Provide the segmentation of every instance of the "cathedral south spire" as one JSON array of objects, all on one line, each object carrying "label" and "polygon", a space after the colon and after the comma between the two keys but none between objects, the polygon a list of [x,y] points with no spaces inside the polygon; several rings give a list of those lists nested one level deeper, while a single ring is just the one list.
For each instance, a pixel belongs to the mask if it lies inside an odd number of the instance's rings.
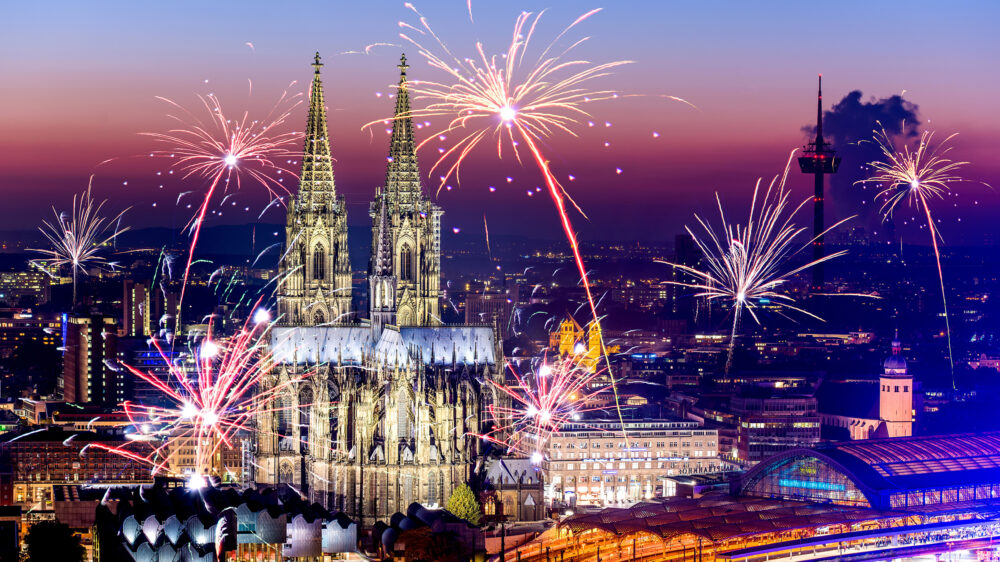
[{"label": "cathedral south spire", "polygon": [[321,73],[322,63],[317,51],[312,64],[314,71],[311,87],[303,150],[299,189],[288,205],[286,227],[286,251],[280,267],[281,283],[278,288],[279,322],[290,325],[318,325],[349,320],[351,301],[351,275],[347,242],[346,208],[343,197],[336,194]]},{"label": "cathedral south spire", "polygon": [[336,193],[332,165],[325,104],[321,74],[322,63],[318,51],[313,61],[314,75],[310,90],[310,101],[304,141],[300,187],[300,200],[304,194],[311,197],[318,196],[316,203],[321,203],[324,195],[334,198]]},{"label": "cathedral south spire", "polygon": [[382,241],[378,238],[383,212],[390,234],[392,271],[396,282],[396,323],[400,326],[426,326],[440,324],[440,218],[443,211],[423,193],[417,157],[411,108],[407,84],[407,71],[409,67],[403,54],[397,67],[400,73],[386,171],[386,184],[376,189],[376,196],[370,207],[370,216],[372,220],[372,252],[370,264],[377,261]]},{"label": "cathedral south spire", "polygon": [[409,67],[403,54],[397,67],[401,75],[397,88],[395,112],[394,114],[386,174],[385,190],[394,204],[404,203],[411,204],[422,196],[418,163],[413,128],[412,113],[407,84],[407,71]]}]

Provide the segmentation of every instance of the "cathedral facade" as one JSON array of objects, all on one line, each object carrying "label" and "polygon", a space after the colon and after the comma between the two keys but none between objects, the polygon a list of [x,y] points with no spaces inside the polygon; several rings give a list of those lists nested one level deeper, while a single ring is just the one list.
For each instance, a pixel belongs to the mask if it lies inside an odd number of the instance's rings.
[{"label": "cathedral facade", "polygon": [[489,381],[503,377],[502,352],[493,325],[444,325],[440,317],[440,208],[426,197],[421,186],[407,84],[405,56],[402,60],[384,185],[377,188],[370,206],[372,241],[367,280],[368,316],[351,310],[351,272],[348,258],[345,198],[336,194],[320,74],[321,64],[317,54],[311,91],[300,188],[288,206],[285,254],[279,269],[278,324],[272,331],[271,349],[276,366],[260,391],[278,390],[276,406],[260,414],[257,423],[256,481],[263,484],[289,483],[312,500],[370,523],[387,518],[415,502],[443,507],[453,489],[468,480],[481,464],[480,435],[485,432],[487,406],[494,398]]}]

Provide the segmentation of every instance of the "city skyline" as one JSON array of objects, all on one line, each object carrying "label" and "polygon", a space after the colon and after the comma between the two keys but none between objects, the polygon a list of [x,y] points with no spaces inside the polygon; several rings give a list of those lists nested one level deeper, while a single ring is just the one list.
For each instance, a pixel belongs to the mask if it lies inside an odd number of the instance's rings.
[{"label": "city skyline", "polygon": [[928,554],[980,561],[1000,559],[1000,416],[1000,261],[996,260],[1000,133],[991,96],[1000,82],[988,61],[1000,44],[992,28],[1000,6],[987,3],[675,3],[644,0],[602,6],[562,0],[328,3],[137,4],[111,0],[83,6],[63,0],[11,8],[14,23],[0,41],[0,118],[0,375],[0,559],[91,561],[147,560],[406,560],[743,562],[750,560],[914,559]]},{"label": "city skyline", "polygon": [[[954,155],[970,162],[966,176],[993,184],[1000,174],[994,159],[1000,131],[989,119],[990,89],[975,72],[976,63],[995,43],[973,5],[945,11],[928,4],[909,5],[904,13],[882,5],[863,20],[851,16],[860,6],[820,13],[821,7],[770,7],[739,24],[749,9],[731,4],[721,11],[652,3],[641,6],[652,17],[636,18],[633,10],[611,5],[580,25],[579,35],[592,37],[579,52],[593,61],[633,60],[600,85],[638,96],[593,104],[595,127],[582,129],[580,138],[557,134],[552,141],[553,169],[590,218],[575,220],[583,238],[669,240],[698,213],[710,208],[715,191],[734,204],[748,203],[754,180],[779,173],[789,153],[809,140],[802,128],[814,120],[815,74],[824,72],[826,109],[857,89],[864,100],[899,95],[918,106],[922,128],[958,134]],[[29,230],[36,225],[28,217],[68,203],[94,172],[95,192],[130,210],[135,221],[179,228],[188,217],[186,209],[173,209],[178,192],[203,186],[157,188],[153,170],[136,156],[151,147],[138,133],[163,129],[168,107],[154,96],[164,96],[190,107],[197,103],[196,94],[217,93],[227,107],[242,108],[253,80],[253,109],[267,108],[290,82],[298,81],[289,91],[305,94],[312,51],[324,54],[332,145],[338,190],[346,196],[351,224],[362,224],[364,206],[378,182],[387,139],[360,129],[363,123],[390,115],[393,67],[401,49],[417,56],[413,47],[375,46],[369,55],[345,54],[379,42],[399,43],[397,21],[415,20],[403,4],[386,3],[382,11],[343,6],[352,29],[323,36],[323,26],[341,26],[334,6],[289,12],[257,3],[230,14],[238,23],[204,34],[219,8],[205,8],[197,17],[151,7],[74,13],[71,4],[65,17],[50,23],[38,9],[25,6],[16,15],[25,24],[7,38],[9,49],[26,55],[4,61],[7,128],[0,143],[10,157],[0,170],[11,204],[3,217],[10,229]],[[546,198],[526,194],[543,183],[538,172],[510,161],[496,162],[484,149],[475,154],[455,189],[439,193],[445,229],[482,233],[484,213],[492,233],[558,238],[558,227]],[[471,3],[473,24],[466,4],[417,6],[455,50],[481,38],[494,51],[501,48],[519,9],[538,11],[546,6],[493,6]],[[982,244],[996,196],[988,188],[969,185],[955,206],[940,212],[952,244]],[[904,29],[933,17],[942,32],[961,27],[963,33],[908,58],[905,41],[884,33],[861,33],[879,13]],[[828,220],[861,212],[854,225],[877,227],[873,212],[857,207],[858,195],[829,187]],[[552,35],[590,7],[554,2],[540,26]],[[251,210],[216,222],[252,223],[268,201],[249,188],[233,197]],[[809,178],[794,173],[789,182],[796,197],[809,195]],[[306,106],[294,108],[287,130],[300,130]],[[425,175],[436,151],[431,145],[421,155]],[[906,242],[923,243],[919,231],[903,229]],[[435,77],[421,60],[410,74]],[[290,36],[280,30],[300,25],[311,31]],[[271,208],[264,221],[280,223],[280,213]],[[692,102],[696,108],[661,97],[669,94]],[[45,198],[25,198],[26,190],[43,190]],[[810,54],[816,41],[822,46],[820,60]],[[510,215],[531,217],[530,229]],[[976,80],[979,88],[949,88]],[[302,16],[311,12],[331,14],[329,19]],[[657,200],[661,194],[674,195],[668,205]],[[424,177],[425,188],[433,189],[438,182]],[[39,41],[58,31],[63,39]]]}]

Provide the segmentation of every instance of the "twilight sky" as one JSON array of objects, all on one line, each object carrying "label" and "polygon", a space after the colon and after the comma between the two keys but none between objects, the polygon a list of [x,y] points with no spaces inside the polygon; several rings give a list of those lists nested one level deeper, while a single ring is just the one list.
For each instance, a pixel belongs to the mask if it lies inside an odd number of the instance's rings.
[{"label": "twilight sky", "polygon": [[[574,219],[584,239],[671,239],[696,212],[711,212],[714,192],[720,192],[731,213],[749,199],[755,179],[781,171],[790,151],[807,140],[800,127],[815,121],[816,73],[823,72],[826,107],[853,90],[881,98],[900,93],[919,106],[921,122],[942,137],[957,131],[952,157],[972,162],[962,175],[1000,186],[1000,113],[996,106],[999,2],[891,2],[715,2],[551,0],[496,3],[471,0],[475,24],[470,23],[465,0],[415,3],[455,52],[470,53],[477,38],[493,53],[505,49],[517,13],[548,8],[537,38],[538,47],[589,8],[606,8],[571,32],[571,38],[591,37],[576,56],[599,62],[623,59],[636,61],[597,85],[641,95],[592,105],[594,128],[583,124],[578,139],[559,134],[545,144],[556,174],[564,181],[591,219]],[[195,94],[217,93],[230,110],[266,111],[290,82],[295,93],[308,87],[312,52],[321,51],[338,187],[348,200],[351,223],[362,224],[374,187],[383,181],[387,138],[359,130],[363,123],[389,115],[399,47],[379,47],[369,55],[341,54],[377,42],[399,43],[397,21],[417,22],[401,1],[367,0],[363,2],[16,2],[5,7],[0,60],[0,230],[34,228],[53,205],[64,209],[95,173],[95,191],[116,209],[131,205],[130,220],[137,225],[182,225],[192,211],[174,206],[179,191],[204,189],[199,182],[158,187],[154,167],[140,157],[154,145],[136,133],[167,129],[166,105],[154,96],[164,96],[190,107],[198,103]],[[526,194],[542,184],[537,171],[484,149],[469,162],[457,188],[440,194],[447,236],[482,233],[484,213],[492,233],[560,237],[551,202],[544,193]],[[1000,193],[970,182],[937,213],[947,242],[954,244],[996,240]],[[251,222],[268,202],[257,187],[246,184],[217,222]],[[438,78],[410,46],[411,78]],[[811,179],[793,169],[790,182],[798,198],[811,193]],[[870,222],[870,206],[854,211],[833,205],[829,218],[859,211]],[[303,129],[305,105],[297,107],[290,129]],[[433,147],[420,157],[426,173],[438,151]],[[923,242],[927,235],[903,228],[908,241]],[[661,95],[677,95],[699,106],[696,110]],[[276,223],[282,214],[272,209],[264,218]]]}]

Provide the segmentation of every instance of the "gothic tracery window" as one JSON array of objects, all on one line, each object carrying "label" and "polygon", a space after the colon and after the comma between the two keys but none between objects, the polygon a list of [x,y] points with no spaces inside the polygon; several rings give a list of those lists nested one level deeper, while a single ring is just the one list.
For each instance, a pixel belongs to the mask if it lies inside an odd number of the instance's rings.
[{"label": "gothic tracery window", "polygon": [[287,463],[282,463],[279,470],[279,482],[284,483],[291,484],[293,479],[293,470],[291,465]]},{"label": "gothic tracery window", "polygon": [[426,504],[433,505],[438,503],[437,496],[437,474],[432,470],[429,475],[428,480],[428,490],[427,495]]},{"label": "gothic tracery window", "polygon": [[326,271],[326,256],[325,251],[322,246],[317,246],[313,255],[313,278],[317,280],[324,280]]},{"label": "gothic tracery window", "polygon": [[401,249],[400,258],[400,280],[407,281],[412,280],[413,272],[413,258],[411,250],[408,244],[404,244]]},{"label": "gothic tracery window", "polygon": [[301,443],[308,443],[308,434],[312,407],[314,400],[312,388],[306,387],[299,392],[299,435]]},{"label": "gothic tracery window", "polygon": [[283,391],[276,400],[275,408],[277,417],[277,432],[280,437],[290,436],[293,416],[292,413],[292,401],[290,396]]}]

